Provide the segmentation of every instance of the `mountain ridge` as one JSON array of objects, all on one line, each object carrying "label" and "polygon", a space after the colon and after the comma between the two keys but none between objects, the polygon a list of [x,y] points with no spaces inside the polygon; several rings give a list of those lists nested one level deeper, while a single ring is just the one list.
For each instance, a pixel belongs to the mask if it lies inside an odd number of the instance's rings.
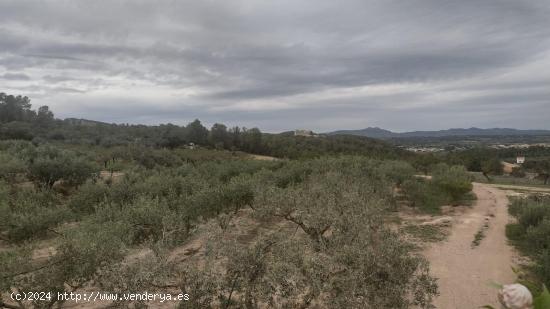
[{"label": "mountain ridge", "polygon": [[398,133],[387,130],[377,127],[368,127],[364,129],[354,130],[339,130],[326,133],[328,135],[355,135],[381,139],[402,138],[425,137],[467,136],[531,136],[550,135],[550,130],[543,130],[531,129],[527,130],[508,128],[488,128],[486,129],[474,127],[468,128],[454,128],[443,130],[427,131],[414,131]]}]

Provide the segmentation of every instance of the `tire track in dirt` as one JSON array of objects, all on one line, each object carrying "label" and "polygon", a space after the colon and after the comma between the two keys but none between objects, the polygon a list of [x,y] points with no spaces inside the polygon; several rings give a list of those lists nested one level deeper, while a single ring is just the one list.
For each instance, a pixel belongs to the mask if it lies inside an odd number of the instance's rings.
[{"label": "tire track in dirt", "polygon": [[[508,199],[503,191],[485,184],[474,183],[473,191],[476,195],[477,199],[472,208],[460,215],[453,218],[453,223],[448,240],[436,243],[426,249],[425,255],[430,262],[432,275],[438,278],[440,296],[436,298],[434,304],[436,308],[447,309],[455,309],[478,308],[484,305],[490,305],[498,307],[497,290],[490,286],[489,282],[512,283],[516,277],[512,270],[514,251],[508,244],[505,234],[505,226],[510,220],[507,209]],[[484,230],[484,237],[478,246],[472,247],[473,236],[488,222],[488,228]]]}]

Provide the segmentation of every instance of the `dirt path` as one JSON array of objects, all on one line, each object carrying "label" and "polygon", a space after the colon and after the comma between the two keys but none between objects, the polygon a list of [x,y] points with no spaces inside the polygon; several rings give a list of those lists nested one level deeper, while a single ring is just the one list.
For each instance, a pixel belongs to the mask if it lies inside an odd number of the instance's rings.
[{"label": "dirt path", "polygon": [[[478,199],[472,208],[454,218],[451,233],[446,241],[437,243],[426,250],[426,256],[430,262],[432,274],[437,278],[440,291],[440,295],[434,302],[436,308],[448,309],[461,308],[459,309],[476,308],[485,305],[492,305],[498,308],[497,290],[489,285],[490,282],[511,283],[515,280],[515,275],[511,269],[514,252],[512,248],[508,246],[504,228],[510,219],[507,210],[507,197],[503,191],[485,184],[475,183],[473,190]],[[485,236],[477,247],[472,247],[473,236],[488,222],[488,228],[484,230]]]},{"label": "dirt path", "polygon": [[250,157],[255,160],[268,161],[275,161],[279,159],[274,157],[262,155],[250,154]]},{"label": "dirt path", "polygon": [[526,186],[516,185],[496,184],[486,184],[489,186],[500,189],[511,190],[516,190],[533,192],[546,193],[550,193],[550,187],[544,187]]}]

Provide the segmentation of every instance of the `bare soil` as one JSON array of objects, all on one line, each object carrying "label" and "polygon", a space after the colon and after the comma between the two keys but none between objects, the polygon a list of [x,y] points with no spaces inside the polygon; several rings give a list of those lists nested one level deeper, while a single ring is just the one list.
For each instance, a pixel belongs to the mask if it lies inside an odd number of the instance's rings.
[{"label": "bare soil", "polygon": [[104,170],[102,171],[100,171],[100,179],[102,179],[104,181],[110,179],[114,182],[120,182],[125,174],[126,173],[120,172],[112,172]]},{"label": "bare soil", "polygon": [[[508,201],[505,192],[486,184],[474,183],[473,192],[477,195],[477,200],[472,207],[454,217],[449,236],[446,241],[434,243],[425,249],[424,253],[430,263],[432,275],[438,278],[438,284],[440,292],[434,303],[436,308],[451,309],[478,308],[485,305],[491,305],[498,308],[497,290],[489,284],[495,282],[505,284],[512,283],[516,278],[512,268],[516,253],[508,244],[505,234],[505,226],[511,220],[507,211]],[[472,246],[474,235],[483,228],[483,237],[477,246]]]},{"label": "bare soil", "polygon": [[550,187],[527,186],[516,185],[498,184],[497,184],[487,184],[488,186],[500,189],[510,190],[523,191],[539,193],[550,193]]},{"label": "bare soil", "polygon": [[275,161],[279,159],[274,157],[262,155],[250,154],[250,158],[254,160],[271,161]]},{"label": "bare soil", "polygon": [[520,167],[520,165],[512,163],[507,163],[509,162],[502,161],[503,171],[508,174],[512,173],[514,168],[516,168]]}]

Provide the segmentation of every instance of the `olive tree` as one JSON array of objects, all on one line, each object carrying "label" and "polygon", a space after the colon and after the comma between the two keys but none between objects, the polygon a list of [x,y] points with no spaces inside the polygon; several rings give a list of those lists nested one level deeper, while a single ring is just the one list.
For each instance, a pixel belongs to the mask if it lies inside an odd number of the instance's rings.
[{"label": "olive tree", "polygon": [[[412,254],[411,247],[383,224],[383,213],[390,197],[380,190],[373,190],[377,181],[366,177],[357,177],[346,172],[331,171],[312,175],[304,182],[287,188],[273,187],[258,190],[254,203],[254,215],[263,222],[280,222],[274,232],[262,232],[252,243],[231,239],[227,230],[231,228],[232,224],[220,226],[219,237],[213,237],[208,247],[207,261],[188,262],[181,284],[181,289],[196,288],[201,298],[191,307],[252,308],[270,307],[287,308],[306,308],[320,306],[335,308],[407,308],[414,306],[429,308],[433,296],[437,294],[435,280],[429,276],[427,262],[422,258]],[[200,281],[200,286],[191,282],[190,277]],[[223,269],[217,276],[212,270]],[[187,308],[187,302],[180,307]]]},{"label": "olive tree", "polygon": [[5,153],[0,153],[0,179],[3,179],[11,183],[15,182],[17,175],[25,173],[26,169],[26,165],[23,161],[18,159],[15,157]]},{"label": "olive tree", "polygon": [[493,158],[486,160],[481,163],[481,169],[482,173],[487,179],[487,180],[491,181],[489,175],[501,175],[503,172],[503,166],[501,162],[498,158]]},{"label": "olive tree", "polygon": [[447,193],[451,198],[453,202],[457,202],[467,193],[471,191],[473,187],[471,182],[472,178],[463,166],[449,166],[445,164],[439,164],[433,169],[432,179],[433,183]]},{"label": "olive tree", "polygon": [[29,178],[33,180],[42,186],[49,188],[53,187],[54,183],[59,180],[63,180],[67,184],[71,186],[77,186],[83,183],[95,173],[99,168],[84,158],[78,156],[72,152],[55,148],[50,146],[42,146],[37,148],[36,156],[30,160],[29,169]]},{"label": "olive tree", "polygon": [[0,295],[14,291],[23,292],[39,292],[50,293],[51,299],[35,299],[31,304],[0,298],[0,307],[23,309],[28,308],[51,308],[58,307],[65,301],[57,297],[58,293],[73,292],[81,288],[87,283],[97,278],[103,268],[120,261],[124,255],[123,231],[119,229],[117,224],[87,224],[69,231],[64,231],[63,241],[57,249],[55,254],[44,261],[38,262],[32,259],[32,247],[25,246],[15,249],[0,252]]},{"label": "olive tree", "polygon": [[537,175],[542,178],[544,182],[544,184],[548,184],[548,179],[550,179],[550,160],[539,160],[541,161],[536,161],[535,167],[535,171],[539,174]]}]

